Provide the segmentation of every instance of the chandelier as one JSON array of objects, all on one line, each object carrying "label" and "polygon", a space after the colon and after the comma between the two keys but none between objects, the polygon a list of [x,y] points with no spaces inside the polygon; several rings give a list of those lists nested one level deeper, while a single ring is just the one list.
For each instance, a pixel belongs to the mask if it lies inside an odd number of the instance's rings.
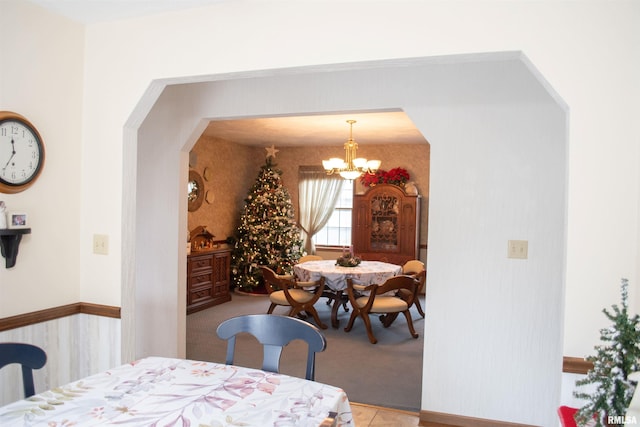
[{"label": "chandelier", "polygon": [[348,141],[344,143],[345,155],[345,160],[338,158],[332,158],[322,161],[324,168],[328,174],[338,173],[342,178],[349,180],[353,180],[366,173],[373,174],[377,171],[381,164],[381,160],[369,160],[356,157],[358,145],[353,138],[352,133],[352,128],[356,120],[347,120],[350,126],[350,132]]}]

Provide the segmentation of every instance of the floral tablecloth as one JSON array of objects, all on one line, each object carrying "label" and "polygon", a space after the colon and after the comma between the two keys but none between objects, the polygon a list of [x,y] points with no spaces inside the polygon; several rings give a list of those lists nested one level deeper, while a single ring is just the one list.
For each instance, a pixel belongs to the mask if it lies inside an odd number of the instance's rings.
[{"label": "floral tablecloth", "polygon": [[346,279],[351,278],[354,283],[361,285],[382,284],[389,278],[402,273],[402,267],[398,265],[377,261],[362,261],[361,264],[355,267],[344,267],[336,265],[336,260],[320,260],[316,261],[308,261],[294,266],[294,272],[297,278],[302,281],[318,281],[323,275],[325,278],[325,285],[336,292],[347,289]]},{"label": "floral tablecloth", "polygon": [[216,363],[154,357],[149,357],[13,403],[0,408],[0,426],[46,426],[50,427],[114,425],[135,426],[192,426],[196,427],[249,426],[319,426],[331,412],[336,412],[337,426],[352,426],[353,422],[348,398],[343,390],[333,386],[260,370]]}]

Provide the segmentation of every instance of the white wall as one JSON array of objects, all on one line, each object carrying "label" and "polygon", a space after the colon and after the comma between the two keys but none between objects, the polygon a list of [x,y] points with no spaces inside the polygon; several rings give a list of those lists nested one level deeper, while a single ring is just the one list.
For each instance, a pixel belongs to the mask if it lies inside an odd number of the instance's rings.
[{"label": "white wall", "polygon": [[0,318],[60,305],[78,302],[80,287],[79,257],[81,249],[90,250],[79,246],[81,213],[80,184],[82,180],[81,145],[84,31],[82,26],[43,11],[28,2],[0,1],[0,110],[14,111],[28,118],[41,133],[46,149],[44,169],[39,179],[30,189],[18,194],[0,194],[8,209],[27,212],[32,232],[22,238],[15,267],[6,270],[4,258],[0,258]]}]

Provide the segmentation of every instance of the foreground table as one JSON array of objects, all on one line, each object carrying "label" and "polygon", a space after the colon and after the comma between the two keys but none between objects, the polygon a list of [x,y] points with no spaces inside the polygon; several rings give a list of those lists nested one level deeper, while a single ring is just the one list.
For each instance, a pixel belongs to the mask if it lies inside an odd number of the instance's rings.
[{"label": "foreground table", "polygon": [[351,278],[354,283],[361,285],[382,284],[389,278],[402,273],[402,267],[398,265],[377,261],[362,261],[361,264],[355,267],[344,267],[337,265],[335,260],[319,260],[317,261],[308,261],[294,266],[294,272],[297,278],[302,281],[316,281],[325,276],[325,287],[331,290],[334,294],[334,303],[332,308],[331,321],[334,328],[339,326],[337,315],[339,307],[346,299],[343,294],[347,287],[346,278]]},{"label": "foreground table", "polygon": [[150,357],[100,373],[62,387],[51,390],[0,408],[0,426],[87,426],[110,425],[143,426],[224,426],[231,425],[254,426],[320,426],[330,413],[335,413],[336,426],[353,426],[349,401],[343,390],[329,385],[260,370],[215,363],[166,358]]}]

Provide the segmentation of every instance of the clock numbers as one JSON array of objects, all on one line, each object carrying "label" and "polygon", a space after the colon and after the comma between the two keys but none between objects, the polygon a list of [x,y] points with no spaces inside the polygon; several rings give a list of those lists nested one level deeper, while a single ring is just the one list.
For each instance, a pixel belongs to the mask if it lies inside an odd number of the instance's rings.
[{"label": "clock numbers", "polygon": [[40,160],[41,155],[39,139],[35,131],[25,124],[15,120],[8,119],[0,122],[0,181],[10,185],[22,185],[28,182],[36,176],[39,171],[41,163]]}]

